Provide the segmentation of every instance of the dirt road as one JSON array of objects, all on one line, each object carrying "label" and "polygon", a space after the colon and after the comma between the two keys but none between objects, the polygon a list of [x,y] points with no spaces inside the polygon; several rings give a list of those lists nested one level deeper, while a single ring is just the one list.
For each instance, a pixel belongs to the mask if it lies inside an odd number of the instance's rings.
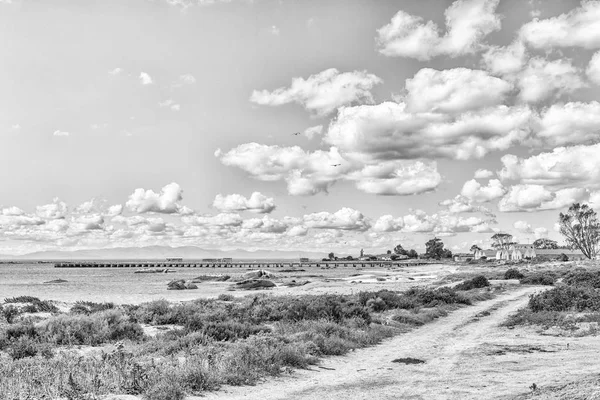
[{"label": "dirt road", "polygon": [[[224,387],[219,392],[207,394],[203,399],[258,399],[263,400],[288,399],[429,399],[484,399],[509,398],[528,392],[531,385],[546,386],[570,381],[599,371],[597,360],[589,355],[596,353],[600,345],[600,339],[595,337],[577,338],[564,338],[538,335],[532,328],[509,329],[499,326],[509,314],[526,305],[530,294],[541,289],[529,287],[518,287],[512,291],[485,302],[457,310],[448,316],[406,334],[398,336],[375,347],[357,350],[346,356],[327,358],[319,367],[298,371],[291,376],[276,378],[253,387]],[[404,356],[426,361],[421,364],[405,364],[391,362]]]}]

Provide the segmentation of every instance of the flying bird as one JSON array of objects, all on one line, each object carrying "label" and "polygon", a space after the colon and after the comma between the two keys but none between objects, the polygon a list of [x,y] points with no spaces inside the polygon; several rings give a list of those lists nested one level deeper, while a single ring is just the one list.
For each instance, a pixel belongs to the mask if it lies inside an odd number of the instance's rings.
[{"label": "flying bird", "polygon": [[339,163],[337,164],[332,164],[331,166],[335,167],[340,166],[342,165]]},{"label": "flying bird", "polygon": [[294,132],[293,134],[294,136],[302,134],[299,132]]}]

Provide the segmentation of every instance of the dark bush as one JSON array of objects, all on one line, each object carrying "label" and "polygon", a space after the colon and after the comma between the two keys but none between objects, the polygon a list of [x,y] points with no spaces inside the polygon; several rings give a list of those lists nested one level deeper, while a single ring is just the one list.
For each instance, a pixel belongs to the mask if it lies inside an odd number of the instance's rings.
[{"label": "dark bush", "polygon": [[231,301],[235,300],[235,297],[233,295],[227,294],[220,294],[217,298],[217,300],[226,301]]},{"label": "dark bush", "polygon": [[18,339],[11,344],[8,351],[9,355],[14,359],[19,359],[36,356],[38,353],[38,344],[29,337],[23,336]]},{"label": "dark bush", "polygon": [[600,293],[595,289],[587,287],[560,286],[531,296],[529,302],[528,306],[533,312],[550,311],[574,311],[578,312],[587,311],[600,311]]},{"label": "dark bush", "polygon": [[569,259],[567,255],[563,253],[562,253],[558,256],[557,260],[562,262],[566,262],[570,260]]},{"label": "dark bush", "polygon": [[20,314],[20,312],[18,308],[14,306],[9,305],[2,308],[2,312],[4,317],[8,323],[12,324],[14,320],[14,318]]},{"label": "dark bush", "polygon": [[433,307],[445,304],[463,304],[470,305],[472,302],[454,289],[446,287],[435,289],[413,287],[404,293],[405,295],[413,298],[415,303],[418,306]]},{"label": "dark bush", "polygon": [[546,271],[546,272],[535,273],[524,277],[520,281],[521,284],[540,285],[553,286],[556,281],[557,277],[554,273]]},{"label": "dark bush", "polygon": [[222,322],[206,322],[201,319],[195,320],[191,319],[186,326],[186,332],[192,332],[196,331],[201,332],[207,337],[212,338],[217,341],[234,341],[240,339],[244,339],[250,336],[263,332],[269,332],[272,330],[267,327],[254,325],[246,323],[232,321]]},{"label": "dark bush", "polygon": [[22,311],[31,313],[40,312],[45,312],[58,313],[59,309],[52,303],[53,302],[40,300],[39,298],[31,296],[20,296],[12,298],[5,298],[4,301],[6,303],[30,303],[26,306],[24,306]]},{"label": "dark bush", "polygon": [[32,323],[16,323],[18,324],[13,324],[9,326],[6,330],[5,334],[8,340],[16,340],[22,337],[31,338],[35,338],[39,335]]},{"label": "dark bush", "polygon": [[519,279],[519,280],[525,277],[525,275],[517,269],[513,268],[511,268],[506,271],[504,275],[504,279],[508,280],[509,279]]},{"label": "dark bush", "polygon": [[92,302],[88,301],[78,301],[70,308],[70,313],[77,314],[82,314],[89,315],[93,313],[115,308],[115,304],[111,302],[97,303]]},{"label": "dark bush", "polygon": [[585,286],[595,288],[600,288],[600,271],[591,271],[583,270],[581,271],[573,271],[566,274],[563,279],[563,283],[574,286]]},{"label": "dark bush", "polygon": [[463,291],[490,286],[488,279],[484,275],[480,275],[468,280],[467,280],[455,286],[454,289]]}]

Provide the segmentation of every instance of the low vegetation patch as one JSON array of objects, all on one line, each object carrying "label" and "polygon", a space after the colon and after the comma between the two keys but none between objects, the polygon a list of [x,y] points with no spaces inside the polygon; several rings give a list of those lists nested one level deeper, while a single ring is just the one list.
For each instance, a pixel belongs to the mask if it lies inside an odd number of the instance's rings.
[{"label": "low vegetation patch", "polygon": [[474,289],[483,288],[491,285],[488,280],[484,275],[480,275],[468,280],[467,280],[455,286],[455,289],[458,290],[465,291]]},{"label": "low vegetation patch", "polygon": [[[275,297],[260,295],[241,298],[225,295],[213,300],[199,300],[178,304],[160,300],[132,306],[117,306],[111,303],[78,302],[66,313],[52,316],[42,321],[29,319],[11,323],[0,330],[0,351],[4,352],[6,362],[0,363],[0,398],[19,398],[24,395],[30,398],[80,398],[117,393],[140,395],[149,400],[182,399],[187,395],[215,389],[224,384],[235,385],[253,384],[264,377],[278,375],[295,368],[306,368],[323,356],[344,354],[354,349],[373,345],[410,327],[419,326],[445,315],[453,309],[492,296],[488,293],[458,291],[451,288],[414,288],[402,293],[389,291],[363,292],[357,295],[314,295]],[[83,357],[73,346],[104,346],[114,344]],[[143,335],[142,324],[168,328],[152,337]]]}]

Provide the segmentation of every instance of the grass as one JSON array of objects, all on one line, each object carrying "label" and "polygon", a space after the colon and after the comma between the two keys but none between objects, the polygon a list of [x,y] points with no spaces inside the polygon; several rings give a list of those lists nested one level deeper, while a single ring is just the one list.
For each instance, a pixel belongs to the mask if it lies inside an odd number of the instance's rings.
[{"label": "grass", "polygon": [[[141,395],[147,400],[181,399],[186,395],[217,389],[222,385],[250,385],[267,376],[274,376],[317,363],[320,357],[345,354],[351,350],[374,345],[411,327],[420,326],[445,315],[455,308],[491,297],[489,292],[472,291],[466,292],[448,288],[414,288],[402,293],[388,291],[362,292],[357,295],[312,295],[276,297],[260,295],[237,298],[225,296],[212,300],[200,300],[179,304],[160,300],[133,306],[117,306],[113,304],[81,302],[74,305],[68,313],[54,315],[42,321],[27,319],[12,323],[0,330],[0,350],[6,354],[0,364],[0,398],[79,398],[117,393]],[[145,336],[141,325],[177,325],[178,329],[165,331],[153,337]],[[95,352],[84,355],[78,350],[78,346],[100,346]],[[124,340],[125,348],[105,347]]]}]

